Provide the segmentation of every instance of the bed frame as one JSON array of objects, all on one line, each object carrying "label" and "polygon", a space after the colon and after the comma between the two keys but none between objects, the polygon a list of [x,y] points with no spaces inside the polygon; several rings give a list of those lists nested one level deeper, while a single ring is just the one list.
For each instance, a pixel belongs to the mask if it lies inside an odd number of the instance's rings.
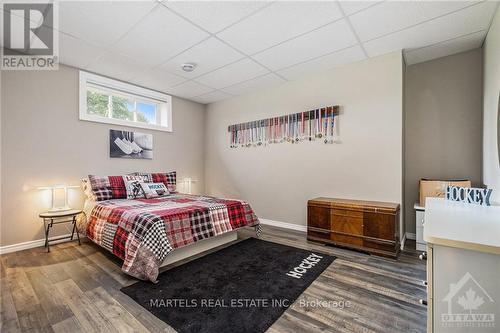
[{"label": "bed frame", "polygon": [[174,250],[169,253],[164,261],[160,267],[163,267],[204,252],[217,247],[237,240],[237,231],[235,230],[218,236],[202,240],[195,243]]}]

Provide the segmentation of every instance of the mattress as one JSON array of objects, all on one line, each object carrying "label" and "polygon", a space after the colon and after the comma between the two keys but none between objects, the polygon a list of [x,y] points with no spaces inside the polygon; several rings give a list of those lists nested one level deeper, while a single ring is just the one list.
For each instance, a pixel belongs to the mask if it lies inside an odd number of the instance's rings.
[{"label": "mattress", "polygon": [[84,229],[87,237],[100,246],[111,252],[123,260],[122,270],[126,273],[137,278],[145,280],[156,281],[160,265],[172,250],[245,227],[252,226],[259,230],[259,221],[249,204],[240,200],[228,199],[182,194],[175,194],[164,197],[149,199],[116,199],[96,202],[92,201],[86,201],[84,207],[86,218]]}]

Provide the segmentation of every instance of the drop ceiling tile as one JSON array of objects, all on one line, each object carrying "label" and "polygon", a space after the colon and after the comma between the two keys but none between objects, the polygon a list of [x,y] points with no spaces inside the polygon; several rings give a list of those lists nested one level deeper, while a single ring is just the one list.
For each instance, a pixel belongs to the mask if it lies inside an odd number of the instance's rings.
[{"label": "drop ceiling tile", "polygon": [[339,1],[339,3],[347,16],[372,6],[382,3],[382,1]]},{"label": "drop ceiling tile", "polygon": [[357,41],[348,24],[345,20],[341,20],[281,44],[257,54],[252,57],[271,70],[276,70],[287,67],[302,62],[354,45]]},{"label": "drop ceiling tile", "polygon": [[223,92],[217,90],[212,92],[191,98],[193,100],[200,103],[205,104],[212,103],[226,99],[231,98],[232,96]]},{"label": "drop ceiling tile", "polygon": [[108,46],[116,41],[131,28],[158,4],[152,0],[150,1],[59,1],[59,30],[99,46]]},{"label": "drop ceiling tile", "polygon": [[405,52],[406,65],[410,65],[423,62],[442,57],[478,48],[481,46],[486,36],[487,32],[486,30],[457,38],[437,44]]},{"label": "drop ceiling tile", "polygon": [[309,2],[305,1],[289,1],[285,2],[277,1],[253,15],[232,26],[218,34],[219,37],[247,54],[252,54],[275,45],[286,40],[319,27],[342,17],[342,15],[337,3],[333,1],[313,1]]},{"label": "drop ceiling tile", "polygon": [[475,2],[472,1],[389,1],[372,7],[368,9],[355,14],[349,18],[356,32],[362,41],[366,41],[393,32],[400,30],[425,21],[460,9],[469,6]]},{"label": "drop ceiling tile", "polygon": [[172,1],[168,2],[164,2],[163,4],[198,25],[212,33],[215,33],[232,24],[249,15],[259,9],[268,4],[264,1],[190,1]]},{"label": "drop ceiling tile", "polygon": [[192,97],[197,96],[213,91],[214,89],[198,83],[193,81],[188,81],[186,82],[175,86],[168,89],[168,92],[176,96],[187,98],[191,99]]},{"label": "drop ceiling tile", "polygon": [[246,58],[237,62],[224,67],[217,70],[196,78],[196,81],[216,89],[220,89],[244,81],[251,79],[269,72],[269,71],[249,58]]},{"label": "drop ceiling tile", "polygon": [[[196,77],[223,66],[243,58],[244,56],[241,54],[217,39],[212,37],[182,53],[161,66],[163,68],[178,75],[188,78]],[[193,72],[186,72],[181,69],[182,63],[196,63],[197,67]]]},{"label": "drop ceiling tile", "polygon": [[487,30],[498,3],[488,1],[433,20],[399,32],[392,34],[364,43],[363,44],[370,57],[380,55],[394,51],[404,49],[417,48],[473,33],[483,30]]},{"label": "drop ceiling tile", "polygon": [[357,45],[352,47],[326,55],[279,71],[278,73],[287,79],[292,80],[311,74],[318,73],[341,65],[366,59],[364,53],[359,45]]},{"label": "drop ceiling tile", "polygon": [[154,68],[140,73],[135,77],[131,79],[131,82],[138,84],[147,88],[158,90],[163,92],[167,92],[170,87],[180,84],[188,80],[184,78],[176,75],[159,68]]},{"label": "drop ceiling tile", "polygon": [[86,68],[88,65],[106,52],[105,49],[97,47],[86,42],[63,33],[59,33],[59,62],[64,64],[79,68]]},{"label": "drop ceiling tile", "polygon": [[87,68],[90,71],[113,78],[126,81],[130,81],[131,78],[136,76],[147,69],[144,65],[136,61],[136,59],[132,58],[117,53],[107,52],[96,60],[91,63]]},{"label": "drop ceiling tile", "polygon": [[225,88],[223,90],[224,92],[229,93],[233,95],[239,95],[253,91],[271,87],[286,82],[286,81],[274,74],[273,73],[265,75]]},{"label": "drop ceiling tile", "polygon": [[112,48],[119,52],[138,59],[142,62],[152,65],[158,65],[186,49],[198,43],[209,36],[208,34],[180,17],[161,5],[156,8],[143,20],[138,24],[123,38]]}]

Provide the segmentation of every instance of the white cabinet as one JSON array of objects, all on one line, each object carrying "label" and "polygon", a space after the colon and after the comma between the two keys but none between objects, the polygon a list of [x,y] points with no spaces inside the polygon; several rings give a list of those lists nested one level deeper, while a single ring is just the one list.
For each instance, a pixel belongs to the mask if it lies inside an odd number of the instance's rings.
[{"label": "white cabinet", "polygon": [[500,255],[465,249],[428,243],[427,259],[428,279],[428,332],[451,333],[492,332],[498,332],[498,319],[500,315],[500,307],[496,304],[500,298],[500,282],[498,278],[500,274]]},{"label": "white cabinet", "polygon": [[451,201],[442,199],[430,198],[426,202],[424,239],[427,243],[428,323],[428,332],[437,333],[498,332],[500,313],[499,303],[500,295],[500,206],[482,206]]},{"label": "white cabinet", "polygon": [[426,251],[426,243],[423,237],[423,231],[425,219],[425,208],[420,206],[416,203],[414,206],[414,208],[416,212],[416,247],[417,251]]}]

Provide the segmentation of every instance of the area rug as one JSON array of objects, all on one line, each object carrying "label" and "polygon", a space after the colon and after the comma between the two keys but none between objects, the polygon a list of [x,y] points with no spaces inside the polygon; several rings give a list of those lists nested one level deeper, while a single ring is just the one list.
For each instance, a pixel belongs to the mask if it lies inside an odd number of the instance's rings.
[{"label": "area rug", "polygon": [[206,333],[241,332],[265,332],[313,281],[334,261],[335,257],[266,241],[250,238],[208,255],[161,273],[157,284],[141,281],[120,290],[125,293],[146,309],[181,333],[202,332]]}]

